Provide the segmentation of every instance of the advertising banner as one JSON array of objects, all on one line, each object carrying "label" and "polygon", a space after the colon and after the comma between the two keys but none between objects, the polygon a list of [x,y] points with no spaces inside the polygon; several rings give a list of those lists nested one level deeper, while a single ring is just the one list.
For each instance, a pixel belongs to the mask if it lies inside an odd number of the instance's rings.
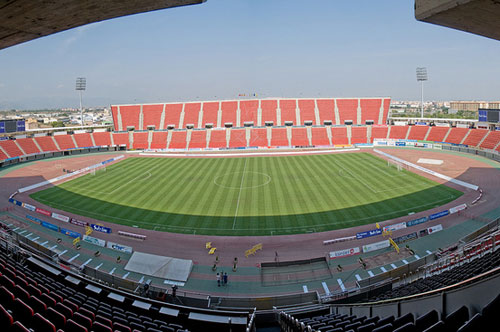
[{"label": "advertising banner", "polygon": [[39,219],[30,215],[26,215],[26,218],[33,222],[37,224],[41,224],[42,222],[43,221]]},{"label": "advertising banner", "polygon": [[35,211],[38,213],[45,215],[50,217],[51,216],[51,212],[37,207]]},{"label": "advertising banner", "polygon": [[333,251],[329,253],[330,259],[340,258],[342,257],[346,257],[358,254],[360,253],[360,251],[359,247],[354,247],[356,248],[345,249],[343,250]]},{"label": "advertising banner", "polygon": [[86,235],[85,234],[82,238],[83,241],[93,244],[98,246],[105,247],[106,243],[106,241],[93,237]]},{"label": "advertising banner", "polygon": [[107,244],[107,248],[110,248],[115,250],[120,251],[131,254],[133,252],[133,248],[129,246],[123,245],[116,243],[108,241]]},{"label": "advertising banner", "polygon": [[36,207],[32,205],[25,203],[23,203],[22,206],[26,209],[27,209],[31,211],[36,211]]},{"label": "advertising banner", "polygon": [[427,228],[427,233],[430,234],[441,231],[443,229],[441,224],[440,224]]},{"label": "advertising banner", "polygon": [[64,215],[63,215],[53,212],[52,214],[52,218],[62,221],[67,223],[67,221],[68,223],[70,218]]},{"label": "advertising banner", "polygon": [[436,219],[449,215],[449,210],[444,210],[446,211],[437,212],[439,213],[432,214],[429,216],[429,220],[433,220]]},{"label": "advertising banner", "polygon": [[111,233],[111,228],[106,227],[101,225],[93,224],[91,224],[91,226],[93,230],[105,233]]},{"label": "advertising banner", "polygon": [[406,222],[401,222],[401,223],[390,225],[383,227],[383,231],[387,232],[390,231],[394,231],[406,228]]},{"label": "advertising banner", "polygon": [[424,223],[428,221],[428,217],[422,217],[420,218],[408,221],[406,226],[409,227]]},{"label": "advertising banner", "polygon": [[81,234],[77,232],[63,228],[60,228],[60,232],[63,234],[64,234],[73,238],[80,238],[81,236]]},{"label": "advertising banner", "polygon": [[363,232],[356,233],[356,239],[361,239],[365,238],[382,234],[382,229],[374,229],[376,230],[372,230]]},{"label": "advertising banner", "polygon": [[78,226],[84,227],[88,225],[88,223],[84,221],[76,220],[78,219],[71,218],[70,221],[70,223]]},{"label": "advertising banner", "polygon": [[398,244],[399,244],[416,239],[417,239],[417,233],[415,232],[413,233],[407,234],[399,237],[393,238],[393,241]]},{"label": "advertising banner", "polygon": [[389,240],[386,240],[366,245],[362,245],[363,253],[365,253],[381,249],[386,248],[390,246],[390,242]]},{"label": "advertising banner", "polygon": [[453,207],[449,209],[450,214],[453,214],[466,209],[467,208],[467,204],[463,203],[465,204],[458,205],[460,206]]},{"label": "advertising banner", "polygon": [[42,226],[55,231],[59,231],[59,227],[56,225],[43,221],[41,223]]}]

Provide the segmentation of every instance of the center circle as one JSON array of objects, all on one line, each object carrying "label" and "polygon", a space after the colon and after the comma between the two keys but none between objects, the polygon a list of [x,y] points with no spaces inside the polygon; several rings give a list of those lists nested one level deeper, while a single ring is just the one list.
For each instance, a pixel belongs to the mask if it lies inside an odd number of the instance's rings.
[{"label": "center circle", "polygon": [[[232,172],[223,174],[214,178],[214,184],[223,188],[230,189],[248,189],[257,188],[269,184],[271,181],[271,176],[265,173],[248,171],[246,172]],[[249,185],[249,180],[252,179],[253,185]],[[257,180],[253,179],[257,176]]]}]

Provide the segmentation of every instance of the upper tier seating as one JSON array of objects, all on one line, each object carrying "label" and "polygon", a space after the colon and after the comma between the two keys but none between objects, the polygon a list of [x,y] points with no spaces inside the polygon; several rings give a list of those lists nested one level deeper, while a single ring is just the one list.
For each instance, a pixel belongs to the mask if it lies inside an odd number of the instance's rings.
[{"label": "upper tier seating", "polygon": [[286,128],[273,128],[272,131],[271,142],[271,146],[289,146],[289,144],[287,136]]},{"label": "upper tier seating", "polygon": [[344,125],[346,120],[350,120],[354,124],[359,124],[357,120],[358,99],[336,99],[337,106],[339,114],[340,121],[340,125]]},{"label": "upper tier seating", "polygon": [[9,158],[0,148],[0,160],[4,160]]},{"label": "upper tier seating", "polygon": [[186,129],[187,125],[193,125],[195,129],[199,127],[199,115],[201,108],[201,103],[186,103],[185,106],[184,113],[185,111],[184,118],[184,126]]},{"label": "upper tier seating", "polygon": [[60,150],[64,150],[69,149],[76,148],[75,144],[71,135],[70,135],[64,134],[66,135],[55,135],[54,138],[56,141],[58,145]]},{"label": "upper tier seating", "polygon": [[156,130],[160,129],[161,116],[163,111],[164,104],[157,104],[155,105],[143,105],[143,128],[136,128],[136,130],[145,130],[150,126],[154,126]]},{"label": "upper tier seating", "polygon": [[237,127],[237,117],[236,110],[237,112],[238,103],[235,101],[226,101],[221,103],[222,115],[221,127],[225,127],[225,124],[231,123],[233,127]]},{"label": "upper tier seating", "polygon": [[312,130],[312,144],[316,146],[329,146],[330,142],[328,138],[327,131],[330,128],[325,128],[313,127]]},{"label": "upper tier seating", "polygon": [[16,140],[19,145],[24,151],[25,153],[29,155],[30,154],[40,153],[41,152],[34,142],[35,141],[31,138],[22,138]]},{"label": "upper tier seating", "polygon": [[110,146],[112,145],[111,140],[111,136],[110,132],[94,132],[92,135],[94,139],[96,146]]},{"label": "upper tier seating", "polygon": [[167,145],[167,140],[168,132],[164,131],[155,131],[154,133],[153,131],[153,136],[151,144],[151,149],[166,149]]},{"label": "upper tier seating", "polygon": [[424,140],[425,137],[427,133],[431,127],[427,126],[416,125],[408,127],[410,131],[408,134],[408,139],[415,140]]},{"label": "upper tier seating", "polygon": [[90,133],[82,133],[80,134],[76,134],[75,133],[74,138],[77,144],[77,147],[82,148],[86,147],[90,147],[94,146],[94,145],[91,138]]},{"label": "upper tier seating", "polygon": [[386,124],[387,122],[390,105],[390,98],[386,98],[388,99],[384,99],[383,115],[382,122],[379,124]]},{"label": "upper tier seating", "polygon": [[119,125],[120,125],[118,115],[118,107],[116,106],[112,106],[111,109],[114,126],[114,130],[116,130],[116,131],[120,130]]},{"label": "upper tier seating", "polygon": [[34,138],[44,153],[45,152],[51,152],[56,151],[58,150],[55,144],[52,136],[43,136],[39,137],[36,137]]},{"label": "upper tier seating", "polygon": [[[313,125],[317,125],[315,115],[315,104],[314,100],[304,100],[300,99],[302,100],[298,100],[298,104],[300,111],[300,117],[301,125],[302,125],[307,121],[312,121]],[[293,142],[292,145],[294,145]],[[292,138],[293,140],[293,135]]]},{"label": "upper tier seating", "polygon": [[11,158],[16,157],[23,155],[22,151],[19,148],[16,144],[15,140],[4,140],[0,141],[0,147],[4,148],[3,149]]},{"label": "upper tier seating", "polygon": [[332,132],[332,144],[335,145],[347,145],[349,144],[347,134],[347,128],[345,127],[333,127],[331,128]]},{"label": "upper tier seating", "polygon": [[308,146],[310,145],[307,137],[307,129],[305,128],[292,128],[292,132],[291,145],[294,146]]},{"label": "upper tier seating", "polygon": [[446,138],[446,142],[456,144],[461,144],[462,141],[470,129],[468,128],[451,128],[450,132]]},{"label": "upper tier seating", "polygon": [[351,144],[364,144],[368,143],[367,134],[367,127],[357,127],[353,126],[351,129],[352,134],[351,137]]},{"label": "upper tier seating", "polygon": [[439,142],[443,142],[446,135],[450,129],[449,127],[433,126],[432,126],[428,135],[426,140],[431,141]]},{"label": "upper tier seating", "polygon": [[391,126],[390,132],[389,134],[389,138],[394,139],[405,139],[409,128],[409,126]]},{"label": "upper tier seating", "polygon": [[226,130],[212,130],[210,139],[209,144],[209,148],[223,148],[227,147],[226,136]]},{"label": "upper tier seating", "polygon": [[113,140],[115,145],[119,146],[124,145],[129,146],[129,138],[128,133],[116,133],[116,132],[112,134],[113,136]]},{"label": "upper tier seating", "polygon": [[217,121],[219,106],[220,102],[205,102],[207,103],[203,103],[203,114],[202,127],[205,128],[206,124],[211,124],[214,126],[212,127],[217,127]]},{"label": "upper tier seating", "polygon": [[266,147],[268,146],[267,133],[267,129],[265,128],[252,128],[251,133],[249,145],[251,147]]},{"label": "upper tier seating", "polygon": [[290,99],[279,100],[279,105],[281,112],[281,125],[285,125],[286,122],[292,122],[293,124],[294,125],[298,125],[297,122],[296,114],[297,102],[295,99],[289,100]]},{"label": "upper tier seating", "polygon": [[164,125],[163,129],[167,129],[167,126],[171,125],[178,129],[182,129],[182,123],[179,127],[180,118],[183,108],[183,104],[166,104],[165,107]]},{"label": "upper tier seating", "polygon": [[324,125],[324,121],[329,121],[333,124],[337,124],[335,122],[335,100],[333,99],[317,99],[317,105],[319,114],[320,122],[318,125]]},{"label": "upper tier seating", "polygon": [[380,99],[362,99],[360,100],[361,108],[361,123],[359,124],[365,124],[367,120],[372,120],[374,124],[378,124],[379,117],[382,100]]},{"label": "upper tier seating", "polygon": [[242,126],[247,122],[252,122],[254,126],[258,126],[258,109],[259,101],[257,100],[251,100],[247,101],[241,101],[240,104],[240,126]]},{"label": "upper tier seating", "polygon": [[173,131],[172,134],[170,143],[168,147],[168,148],[173,149],[185,149],[187,144],[187,131],[183,130],[184,131]]},{"label": "upper tier seating", "polygon": [[371,141],[372,143],[374,139],[385,139],[387,138],[388,130],[389,127],[384,125],[385,126],[373,126],[372,129],[371,137]]},{"label": "upper tier seating", "polygon": [[275,100],[262,100],[261,102],[262,116],[262,121],[261,125],[264,126],[267,120],[267,122],[268,122],[272,121],[273,125],[277,126],[277,101]]},{"label": "upper tier seating", "polygon": [[490,131],[485,139],[480,146],[481,148],[490,149],[494,149],[500,141],[500,131]]},{"label": "upper tier seating", "polygon": [[230,148],[245,147],[246,147],[246,136],[245,129],[231,129],[230,133],[230,137],[229,146]]},{"label": "upper tier seating", "polygon": [[473,146],[477,146],[485,135],[488,133],[488,130],[480,129],[471,129],[470,133],[469,134],[465,139],[463,143],[463,144]]},{"label": "upper tier seating", "polygon": [[133,139],[133,148],[136,149],[147,149],[148,147],[148,132],[134,132]]},{"label": "upper tier seating", "polygon": [[127,127],[133,126],[136,130],[140,130],[143,128],[139,128],[140,109],[140,105],[131,105],[127,106],[120,106],[120,111],[122,122],[122,129],[126,131]]},{"label": "upper tier seating", "polygon": [[193,130],[191,133],[191,138],[189,144],[189,149],[195,149],[206,148],[207,144],[206,140],[207,132],[206,130]]}]

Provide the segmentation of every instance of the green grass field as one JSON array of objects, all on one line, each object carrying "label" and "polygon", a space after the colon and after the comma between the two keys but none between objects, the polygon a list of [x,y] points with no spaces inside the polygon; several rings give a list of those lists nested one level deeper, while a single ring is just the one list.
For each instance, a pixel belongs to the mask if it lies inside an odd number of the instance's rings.
[{"label": "green grass field", "polygon": [[442,205],[459,197],[463,193],[405,170],[399,171],[384,160],[367,153],[275,157],[214,158],[130,158],[99,171],[94,175],[88,174],[60,185],[32,194],[32,198],[52,207],[105,221],[155,230],[194,234],[233,235],[271,235],[316,232],[344,228],[386,220]]}]

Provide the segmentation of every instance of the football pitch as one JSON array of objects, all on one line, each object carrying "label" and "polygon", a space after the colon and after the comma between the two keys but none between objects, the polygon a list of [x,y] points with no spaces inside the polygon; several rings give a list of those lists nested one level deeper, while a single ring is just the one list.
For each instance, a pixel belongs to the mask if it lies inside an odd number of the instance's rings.
[{"label": "football pitch", "polygon": [[317,232],[350,227],[391,219],[442,205],[459,197],[462,192],[437,183],[406,170],[399,170],[382,159],[368,153],[336,154],[275,157],[213,158],[155,158],[133,157],[112,165],[93,174],[88,174],[51,188],[32,194],[32,198],[52,207],[104,221],[154,230],[192,234],[227,235],[272,235]]}]

